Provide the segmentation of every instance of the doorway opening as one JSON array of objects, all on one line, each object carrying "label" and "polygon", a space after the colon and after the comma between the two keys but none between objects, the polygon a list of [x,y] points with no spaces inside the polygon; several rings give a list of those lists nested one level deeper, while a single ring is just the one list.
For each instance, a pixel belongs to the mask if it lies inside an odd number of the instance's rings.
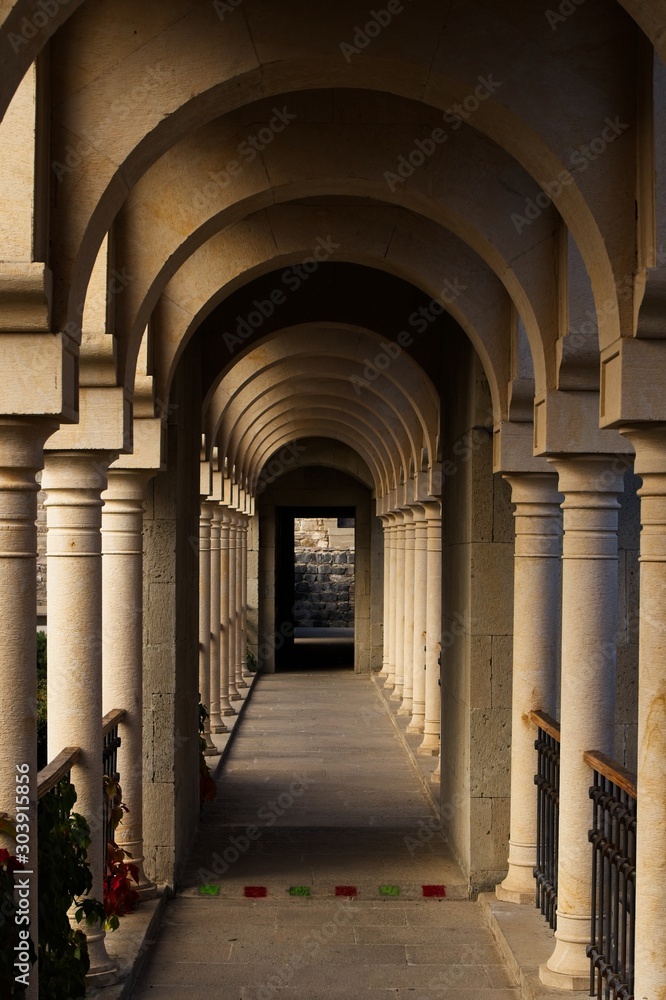
[{"label": "doorway opening", "polygon": [[276,670],[354,669],[354,657],[356,513],[354,508],[277,508],[276,613],[283,635],[289,635],[276,656]]}]

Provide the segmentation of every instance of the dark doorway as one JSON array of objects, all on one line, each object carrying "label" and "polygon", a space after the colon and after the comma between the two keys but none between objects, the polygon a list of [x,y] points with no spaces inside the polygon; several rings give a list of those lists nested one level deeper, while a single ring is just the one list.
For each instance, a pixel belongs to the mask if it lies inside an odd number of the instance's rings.
[{"label": "dark doorway", "polygon": [[280,633],[284,640],[276,648],[276,671],[350,669],[354,668],[354,635],[353,614],[355,509],[347,507],[277,507],[276,513],[276,634]]}]

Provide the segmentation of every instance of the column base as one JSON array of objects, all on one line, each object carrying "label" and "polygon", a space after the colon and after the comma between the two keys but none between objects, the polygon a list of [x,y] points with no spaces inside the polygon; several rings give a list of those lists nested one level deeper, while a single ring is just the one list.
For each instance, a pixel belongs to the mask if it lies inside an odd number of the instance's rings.
[{"label": "column base", "polygon": [[403,700],[398,710],[397,714],[400,716],[404,716],[408,715],[411,717],[412,713],[411,698],[408,700],[403,698]]},{"label": "column base", "polygon": [[145,901],[155,898],[157,891],[157,884],[147,880],[142,883],[140,882],[136,890],[139,896],[140,900]]},{"label": "column base", "polygon": [[547,963],[539,968],[539,978],[545,986],[566,991],[588,991],[590,979],[590,963],[586,953],[586,947],[589,937],[590,915],[583,914],[560,913],[558,909],[558,925],[555,934],[555,948]]},{"label": "column base", "polygon": [[401,688],[402,686],[399,687],[396,685],[390,697],[389,701],[402,702],[403,697]]},{"label": "column base", "polygon": [[230,706],[220,709],[220,716],[225,716],[223,717],[231,716],[236,714],[235,710]]},{"label": "column base", "polygon": [[[392,690],[395,686],[395,680],[391,678],[388,674],[384,679],[384,689],[388,691],[388,690]],[[379,677],[382,677],[381,673]]]},{"label": "column base", "polygon": [[415,734],[421,734],[424,732],[425,718],[423,713],[416,710],[413,710],[412,718],[405,732]]},{"label": "column base", "polygon": [[230,693],[229,698],[230,702],[232,702],[242,700],[240,693],[236,692],[231,694]]},{"label": "column base", "polygon": [[118,974],[118,966],[107,954],[104,942],[106,936],[105,931],[93,930],[90,934],[86,934],[90,964],[90,968],[86,976],[86,982],[97,987],[103,987],[113,985],[117,982]]},{"label": "column base", "polygon": [[440,746],[440,739],[438,735],[426,733],[422,741],[417,750],[417,755],[430,756],[434,756],[439,754]]},{"label": "column base", "polygon": [[505,888],[502,882],[495,887],[496,898],[501,901],[522,905],[528,905],[535,906],[536,892],[535,888],[531,892],[527,891],[514,890]]},{"label": "column base", "polygon": [[590,977],[589,973],[584,976],[572,975],[552,972],[545,963],[539,967],[539,977],[541,982],[547,987],[572,992],[578,991],[589,995]]},{"label": "column base", "polygon": [[218,734],[223,734],[229,732],[228,728],[223,722],[219,722],[221,723],[211,726],[211,732]]},{"label": "column base", "polygon": [[219,755],[219,750],[215,747],[210,748],[206,748],[204,751],[204,757],[210,757]]}]

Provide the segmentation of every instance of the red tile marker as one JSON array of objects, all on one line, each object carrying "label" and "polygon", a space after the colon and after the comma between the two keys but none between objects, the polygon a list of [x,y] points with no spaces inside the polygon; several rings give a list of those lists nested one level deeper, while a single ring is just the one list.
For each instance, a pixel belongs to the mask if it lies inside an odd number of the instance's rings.
[{"label": "red tile marker", "polygon": [[244,886],[244,896],[250,898],[261,898],[267,896],[267,888],[263,886]]},{"label": "red tile marker", "polygon": [[335,896],[344,896],[351,897],[357,895],[357,889],[355,886],[344,885],[340,886],[335,886]]},{"label": "red tile marker", "polygon": [[422,891],[423,897],[445,898],[446,894],[446,887],[443,885],[422,885]]}]

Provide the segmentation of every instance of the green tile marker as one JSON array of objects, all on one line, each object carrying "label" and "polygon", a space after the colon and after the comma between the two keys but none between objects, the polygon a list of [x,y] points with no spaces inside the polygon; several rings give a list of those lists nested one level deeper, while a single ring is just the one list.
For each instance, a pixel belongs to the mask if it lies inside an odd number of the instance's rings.
[{"label": "green tile marker", "polygon": [[311,890],[309,886],[293,886],[289,888],[289,893],[291,896],[308,897],[311,895]]},{"label": "green tile marker", "polygon": [[199,887],[199,893],[202,895],[217,896],[220,892],[220,885],[203,885]]},{"label": "green tile marker", "polygon": [[393,885],[383,885],[379,887],[379,894],[387,896],[398,896],[400,893],[400,887]]}]

